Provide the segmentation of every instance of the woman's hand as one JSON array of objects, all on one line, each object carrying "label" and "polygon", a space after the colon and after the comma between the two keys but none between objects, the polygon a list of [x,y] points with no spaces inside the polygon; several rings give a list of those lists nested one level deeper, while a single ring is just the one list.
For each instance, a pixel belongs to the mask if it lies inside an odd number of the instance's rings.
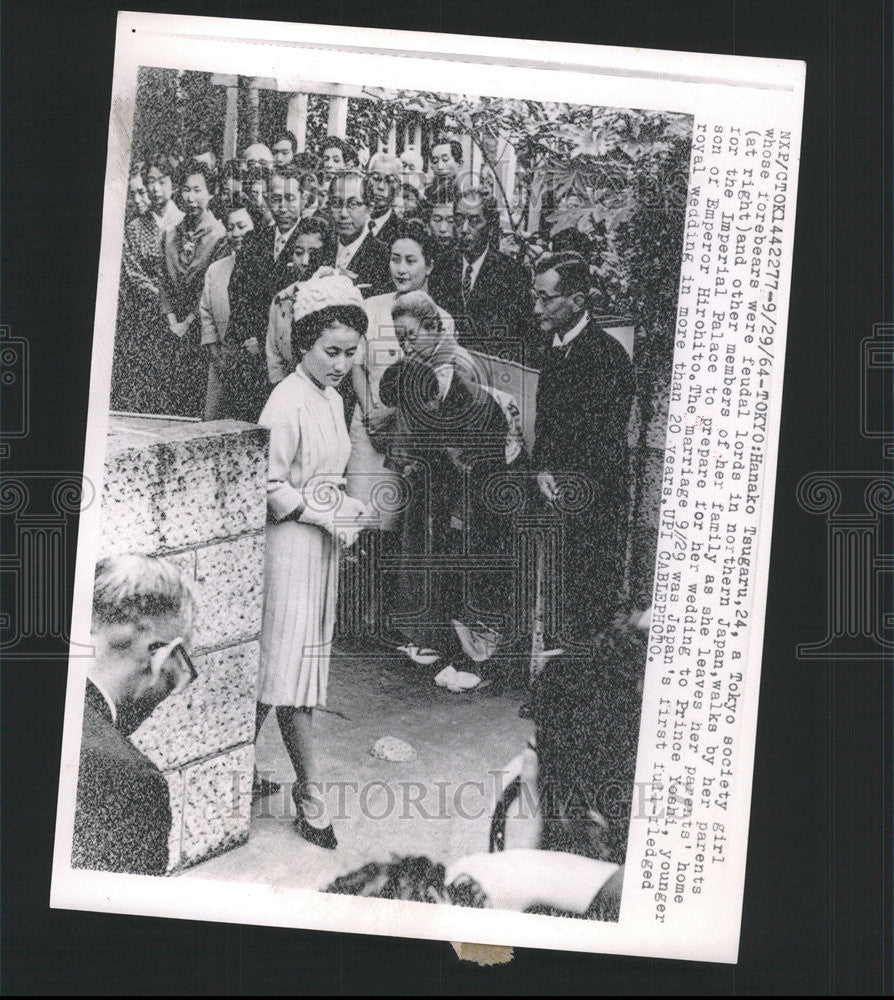
[{"label": "woman's hand", "polygon": [[547,501],[552,503],[557,499],[559,492],[556,482],[552,474],[547,471],[537,473],[537,480],[538,486],[542,494]]},{"label": "woman's hand", "polygon": [[248,337],[242,344],[243,349],[253,356],[258,356],[260,353],[259,343],[257,337]]},{"label": "woman's hand", "polygon": [[305,489],[305,503],[297,518],[300,522],[313,524],[325,530],[344,546],[351,547],[362,529],[376,525],[376,515],[362,502],[344,493],[345,477],[316,477]]},{"label": "woman's hand", "polygon": [[372,511],[363,503],[355,498],[344,495],[333,526],[333,534],[343,547],[348,548],[354,544],[362,529],[371,527],[376,523],[376,519]]},{"label": "woman's hand", "polygon": [[173,321],[169,323],[170,332],[181,339],[188,333],[195,318],[189,315],[184,321],[180,322]]},{"label": "woman's hand", "polygon": [[394,408],[382,406],[378,406],[369,410],[363,418],[363,422],[368,432],[373,435],[385,427],[395,412]]}]

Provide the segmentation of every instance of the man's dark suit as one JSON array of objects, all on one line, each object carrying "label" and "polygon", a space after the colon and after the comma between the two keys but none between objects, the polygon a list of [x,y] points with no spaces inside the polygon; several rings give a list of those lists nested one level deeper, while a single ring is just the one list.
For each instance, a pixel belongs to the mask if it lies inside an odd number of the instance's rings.
[{"label": "man's dark suit", "polygon": [[571,491],[568,498],[555,504],[563,531],[561,559],[561,631],[565,637],[589,641],[610,622],[615,612],[623,563],[629,495],[629,455],[627,431],[634,391],[633,369],[623,346],[591,321],[567,347],[549,347],[541,369],[537,394],[533,464],[536,471],[552,473],[560,487],[564,476]]},{"label": "man's dark suit", "polygon": [[375,238],[384,245],[389,252],[392,244],[401,226],[401,222],[392,210],[390,216],[383,226],[375,234]]},{"label": "man's dark suit", "polygon": [[86,687],[72,852],[72,867],[138,874],[163,875],[168,864],[168,838],[172,822],[168,785],[161,772],[114,726],[110,708],[97,688],[88,681]]},{"label": "man's dark suit", "polygon": [[252,337],[257,338],[259,348],[258,355],[239,350],[233,356],[227,379],[232,399],[229,417],[256,423],[270,391],[265,355],[266,334],[271,303],[276,294],[297,279],[292,257],[297,240],[297,232],[293,230],[278,256],[273,259],[277,228],[272,226],[245,237],[254,241],[244,245],[242,256],[237,259],[228,287],[230,314],[226,337],[227,342],[239,346]]},{"label": "man's dark suit", "polygon": [[[364,298],[387,293],[393,290],[389,265],[390,254],[388,248],[376,238],[367,233],[365,237],[346,266],[347,270],[356,275],[355,284],[362,286],[360,290]],[[327,263],[334,265],[337,258],[336,249]]]},{"label": "man's dark suit", "polygon": [[257,337],[262,346],[261,356],[267,327],[270,307],[275,294],[296,280],[296,272],[292,263],[292,256],[297,239],[297,232],[293,231],[277,258],[273,259],[277,227],[272,226],[255,235],[244,268],[245,279],[237,284],[230,280],[230,303],[231,307],[228,337],[240,343],[251,337]]},{"label": "man's dark suit", "polygon": [[489,354],[498,354],[534,366],[538,364],[532,340],[532,310],[530,298],[531,280],[526,268],[500,251],[488,248],[466,303],[462,294],[464,263],[461,252],[456,251],[440,258],[429,282],[430,296],[454,318],[457,339],[462,346]]}]

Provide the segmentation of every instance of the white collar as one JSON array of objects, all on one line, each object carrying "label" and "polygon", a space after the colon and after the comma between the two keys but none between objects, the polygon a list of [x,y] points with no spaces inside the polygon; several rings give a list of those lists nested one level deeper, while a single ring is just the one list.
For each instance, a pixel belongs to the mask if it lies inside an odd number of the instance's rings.
[{"label": "white collar", "polygon": [[160,229],[175,228],[184,217],[183,213],[177,206],[172,199],[169,199],[166,204],[161,214],[154,212],[152,213]]},{"label": "white collar", "polygon": [[485,247],[485,249],[479,257],[473,262],[469,263],[463,255],[463,275],[464,277],[467,266],[471,268],[471,286],[474,286],[476,280],[488,251],[489,247]]},{"label": "white collar", "polygon": [[277,257],[277,247],[280,253],[288,240],[289,240],[297,227],[298,223],[297,221],[291,229],[282,234],[278,227],[276,229],[274,243],[274,252]]},{"label": "white collar", "polygon": [[393,208],[390,208],[386,213],[379,217],[370,219],[373,225],[372,232],[373,236],[377,237],[386,223],[391,217],[393,213]]},{"label": "white collar", "polygon": [[585,310],[580,319],[574,326],[563,335],[554,335],[552,347],[567,347],[582,331],[589,321],[589,316],[587,311]]},{"label": "white collar", "polygon": [[339,242],[337,253],[337,262],[342,266],[347,265],[353,258],[368,233],[368,229],[364,227],[359,236],[350,244],[344,245]]}]

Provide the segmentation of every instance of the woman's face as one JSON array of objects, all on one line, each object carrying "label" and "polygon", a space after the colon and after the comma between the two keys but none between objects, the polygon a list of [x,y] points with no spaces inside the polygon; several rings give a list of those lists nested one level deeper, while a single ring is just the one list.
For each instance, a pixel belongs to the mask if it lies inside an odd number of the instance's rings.
[{"label": "woman's face", "polygon": [[324,386],[338,386],[351,369],[361,336],[356,330],[336,320],[332,325],[326,328],[308,351],[304,353],[300,363],[307,374]]},{"label": "woman's face", "polygon": [[172,194],[172,185],[171,176],[164,174],[158,167],[152,166],[147,173],[147,190],[154,207],[157,211],[161,211],[170,199]]},{"label": "woman's face", "polygon": [[398,239],[392,246],[390,261],[390,270],[395,289],[399,292],[407,292],[424,288],[432,269],[432,262],[426,262],[422,249],[418,243],[410,239]]},{"label": "woman's face", "polygon": [[404,352],[409,356],[414,356],[421,360],[425,360],[432,355],[442,338],[442,332],[436,322],[425,325],[417,317],[409,315],[402,315],[395,318],[395,333]]},{"label": "woman's face", "polygon": [[138,174],[130,178],[128,187],[132,203],[138,215],[144,215],[148,210],[150,201],[148,192],[140,175]]},{"label": "woman's face", "polygon": [[210,193],[207,188],[205,178],[203,174],[191,174],[186,177],[181,187],[181,195],[185,213],[191,217],[200,217],[207,209],[210,199]]},{"label": "woman's face", "polygon": [[227,218],[226,229],[228,241],[234,252],[238,254],[241,249],[246,235],[254,230],[254,225],[250,216],[243,207],[230,212]]},{"label": "woman's face", "polygon": [[320,233],[301,233],[296,236],[292,259],[297,275],[296,280],[302,281],[308,279],[318,266],[319,255],[323,247],[323,239]]}]

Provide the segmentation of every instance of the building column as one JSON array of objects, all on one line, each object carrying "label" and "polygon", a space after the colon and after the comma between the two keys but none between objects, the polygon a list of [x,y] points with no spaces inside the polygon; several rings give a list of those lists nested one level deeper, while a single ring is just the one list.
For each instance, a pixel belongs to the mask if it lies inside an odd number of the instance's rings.
[{"label": "building column", "polygon": [[348,98],[341,96],[329,96],[328,134],[339,137],[344,138],[346,134],[348,103]]},{"label": "building column", "polygon": [[308,93],[299,93],[291,96],[288,103],[286,118],[286,128],[296,136],[298,152],[304,152],[306,147],[308,109]]}]

